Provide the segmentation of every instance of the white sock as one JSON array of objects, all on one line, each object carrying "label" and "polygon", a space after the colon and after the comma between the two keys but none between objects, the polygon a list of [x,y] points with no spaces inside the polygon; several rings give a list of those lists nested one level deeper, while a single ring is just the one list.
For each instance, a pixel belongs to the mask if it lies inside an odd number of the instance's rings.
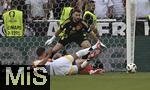
[{"label": "white sock", "polygon": [[97,44],[99,44],[99,40],[95,45],[92,46],[92,49],[96,49],[97,48]]},{"label": "white sock", "polygon": [[88,50],[91,48],[85,48],[87,49],[80,50],[77,52],[76,53],[77,56],[80,57],[87,55],[90,51]]},{"label": "white sock", "polygon": [[92,45],[92,49],[96,49],[97,45],[96,43],[93,47]]},{"label": "white sock", "polygon": [[89,63],[88,61],[84,61],[81,65],[81,68],[85,68]]},{"label": "white sock", "polygon": [[[87,55],[89,53],[91,48],[85,48],[87,49],[78,50],[80,51],[76,52],[76,54],[79,58],[80,57]],[[97,42],[96,44],[91,47],[93,48],[92,49],[96,49],[97,48],[97,44],[100,42]]]}]

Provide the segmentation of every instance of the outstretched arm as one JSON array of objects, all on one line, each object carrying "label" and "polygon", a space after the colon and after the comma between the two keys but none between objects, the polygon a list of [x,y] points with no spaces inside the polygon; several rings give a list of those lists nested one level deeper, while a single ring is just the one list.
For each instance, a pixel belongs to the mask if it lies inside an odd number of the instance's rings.
[{"label": "outstretched arm", "polygon": [[45,45],[49,45],[54,41],[57,36],[59,36],[59,34],[63,31],[60,29],[56,31],[55,35],[51,36],[53,37],[49,39],[45,42]]},{"label": "outstretched arm", "polygon": [[60,28],[56,31],[55,35],[53,35],[53,37],[46,41],[45,44],[46,45],[50,45],[55,39],[55,38],[59,36],[61,32],[65,31],[66,29],[67,24],[65,24],[69,22],[67,21],[65,22],[61,25],[60,24]]}]

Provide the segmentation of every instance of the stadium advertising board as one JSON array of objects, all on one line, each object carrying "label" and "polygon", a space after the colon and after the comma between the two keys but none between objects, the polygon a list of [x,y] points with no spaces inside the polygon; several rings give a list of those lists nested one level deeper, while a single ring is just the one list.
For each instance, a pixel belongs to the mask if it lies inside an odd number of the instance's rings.
[{"label": "stadium advertising board", "polygon": [[[109,34],[113,36],[125,36],[126,34],[126,23],[124,22],[110,21],[104,21],[102,22],[97,22],[97,28],[99,32],[100,36],[107,34]],[[148,36],[149,34],[149,28],[148,23],[149,22],[145,21],[140,22],[142,21],[137,21],[136,29],[137,27],[136,34],[139,35],[143,35]],[[59,25],[57,21],[53,22],[50,22],[49,24],[49,28],[47,34],[48,36],[52,36],[59,27]]]},{"label": "stadium advertising board", "polygon": [[[109,34],[113,36],[125,36],[126,34],[126,30],[125,32],[126,28],[126,24],[125,22],[121,22],[110,20],[105,19],[107,20],[105,21],[98,21],[97,24],[97,28],[99,32],[100,36],[107,34]],[[137,22],[136,29],[136,35],[143,35],[148,36],[149,34],[149,30],[150,26],[149,28],[148,23],[147,21],[137,21],[136,24]],[[58,20],[51,20],[50,22],[49,20],[49,25],[47,33],[48,36],[52,36],[59,27],[59,25]],[[1,27],[0,25],[0,34],[3,35],[3,27],[2,23],[0,23]],[[31,28],[33,28],[32,26]]]}]

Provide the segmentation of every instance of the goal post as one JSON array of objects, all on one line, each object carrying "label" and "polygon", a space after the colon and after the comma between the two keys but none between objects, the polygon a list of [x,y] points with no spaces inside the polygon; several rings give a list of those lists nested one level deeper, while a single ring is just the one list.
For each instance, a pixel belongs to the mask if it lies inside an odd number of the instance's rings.
[{"label": "goal post", "polygon": [[126,0],[126,23],[127,27],[126,32],[126,36],[127,44],[126,42],[127,52],[127,64],[132,63],[134,63],[134,53],[135,49],[134,51],[135,45],[135,30],[136,26],[135,28],[136,24],[136,0]]}]

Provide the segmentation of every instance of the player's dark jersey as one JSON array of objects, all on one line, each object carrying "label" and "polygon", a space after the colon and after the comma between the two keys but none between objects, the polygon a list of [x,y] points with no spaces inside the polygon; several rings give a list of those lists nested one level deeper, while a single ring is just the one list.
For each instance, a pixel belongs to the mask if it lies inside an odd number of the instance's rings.
[{"label": "player's dark jersey", "polygon": [[87,31],[90,29],[88,29],[88,25],[82,20],[80,20],[80,21],[75,23],[75,21],[74,23],[71,19],[67,19],[61,26],[60,29],[63,30],[63,33],[68,36],[64,37],[66,38],[75,36],[73,37],[78,37],[76,36],[81,37],[85,34],[89,33],[91,31]]},{"label": "player's dark jersey", "polygon": [[[87,39],[87,33],[91,32],[90,31],[90,28],[89,30],[88,26],[82,19],[78,22],[73,22],[72,19],[68,19],[65,21],[64,22],[60,27],[61,30],[64,30],[58,35],[60,36],[60,40],[62,40],[61,44],[62,42],[63,45],[67,45],[66,44],[74,41],[75,42],[78,44],[80,44],[82,41]],[[66,40],[68,42],[64,44],[63,44]],[[76,41],[77,40],[79,41]]]}]

